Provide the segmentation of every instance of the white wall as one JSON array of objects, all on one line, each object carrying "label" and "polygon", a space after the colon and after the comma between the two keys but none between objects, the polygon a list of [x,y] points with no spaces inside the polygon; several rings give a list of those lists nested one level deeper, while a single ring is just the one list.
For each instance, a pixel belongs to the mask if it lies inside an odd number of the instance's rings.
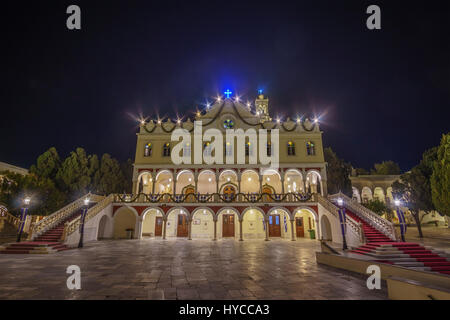
[{"label": "white wall", "polygon": [[[105,207],[105,208],[92,218],[85,222],[84,233],[83,241],[84,243],[97,240],[99,224],[102,217],[105,216],[107,217],[108,221],[105,226],[105,238],[113,238],[113,219],[112,215],[113,211],[112,203]],[[78,229],[66,238],[65,244],[70,247],[74,247],[78,245],[80,237],[79,229]]]},{"label": "white wall", "polygon": [[[322,222],[322,216],[326,216],[330,222],[332,235],[332,242],[334,243],[343,244],[342,232],[341,231],[339,217],[337,217],[332,214],[328,210],[318,203],[319,217],[319,224],[315,226],[320,228],[320,234],[323,235],[322,225],[321,220]],[[358,247],[362,245],[359,236],[351,230],[349,226],[347,226],[346,239],[348,247]]]}]

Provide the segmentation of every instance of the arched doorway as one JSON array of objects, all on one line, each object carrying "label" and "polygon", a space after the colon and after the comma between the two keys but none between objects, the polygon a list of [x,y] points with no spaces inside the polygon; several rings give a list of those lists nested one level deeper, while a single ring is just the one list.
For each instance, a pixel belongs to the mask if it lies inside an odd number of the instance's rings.
[{"label": "arched doorway", "polygon": [[218,237],[227,238],[234,238],[238,237],[239,231],[239,223],[238,214],[236,210],[232,208],[228,208],[220,211],[217,218],[217,223]]},{"label": "arched doorway", "polygon": [[329,241],[333,241],[332,237],[332,233],[331,224],[327,216],[325,215],[324,214],[321,218],[321,229],[322,239],[325,240]]},{"label": "arched doorway", "polygon": [[114,228],[113,237],[116,239],[125,239],[129,238],[129,234],[131,233],[133,239],[137,237],[136,232],[137,232],[136,227],[136,220],[137,214],[130,208],[126,207],[122,207],[115,212],[114,217]]},{"label": "arched doorway", "polygon": [[[107,215],[103,215],[99,222],[98,230],[97,235],[97,240],[100,240],[108,238],[107,233],[108,235],[108,229],[110,230],[110,219]],[[111,233],[109,230],[109,236]]]},{"label": "arched doorway", "polygon": [[214,222],[213,215],[211,211],[207,209],[197,209],[192,216],[192,220],[191,235],[192,239],[214,239]]},{"label": "arched doorway", "polygon": [[142,237],[157,237],[162,236],[163,232],[163,215],[161,211],[160,210],[155,208],[151,208],[144,212],[143,218],[142,229]]},{"label": "arched doorway", "polygon": [[169,211],[167,219],[167,229],[166,236],[171,237],[187,237],[188,233],[189,217],[186,209],[177,208]]},{"label": "arched doorway", "polygon": [[294,231],[297,238],[303,238],[316,239],[318,235],[317,234],[317,229],[316,225],[315,216],[309,209],[303,208],[296,211],[294,219],[294,225],[295,229]]},{"label": "arched doorway", "polygon": [[287,210],[280,208],[279,208],[269,211],[268,221],[269,229],[269,237],[274,237],[287,238],[287,239],[291,237],[291,231],[290,218],[289,214]]},{"label": "arched doorway", "polygon": [[252,208],[244,211],[243,222],[243,239],[265,239],[266,226],[263,213],[257,209]]}]

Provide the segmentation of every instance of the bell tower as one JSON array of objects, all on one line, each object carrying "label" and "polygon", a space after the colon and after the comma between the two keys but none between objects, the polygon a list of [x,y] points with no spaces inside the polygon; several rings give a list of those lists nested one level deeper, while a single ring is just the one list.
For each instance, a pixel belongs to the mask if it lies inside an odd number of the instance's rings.
[{"label": "bell tower", "polygon": [[260,122],[270,121],[272,120],[269,115],[269,100],[266,96],[265,98],[262,90],[258,90],[258,96],[255,100],[255,106],[257,114],[260,118]]}]

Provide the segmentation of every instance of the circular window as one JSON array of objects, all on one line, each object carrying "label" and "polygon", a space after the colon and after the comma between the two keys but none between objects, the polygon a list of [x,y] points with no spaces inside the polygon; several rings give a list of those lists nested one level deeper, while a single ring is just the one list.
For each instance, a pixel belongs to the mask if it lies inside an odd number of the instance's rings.
[{"label": "circular window", "polygon": [[234,127],[234,121],[230,119],[226,119],[226,121],[225,119],[223,125],[225,129],[230,129]]}]

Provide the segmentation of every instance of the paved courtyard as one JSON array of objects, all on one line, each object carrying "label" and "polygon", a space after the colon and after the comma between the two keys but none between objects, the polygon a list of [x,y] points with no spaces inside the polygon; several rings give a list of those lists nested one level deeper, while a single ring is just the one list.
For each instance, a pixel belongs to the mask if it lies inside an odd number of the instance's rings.
[{"label": "paved courtyard", "polygon": [[[285,240],[272,240],[268,242],[255,240],[241,242],[232,240],[209,241],[180,239],[172,240],[146,239],[148,240],[114,240],[88,243],[83,250],[75,249],[51,255],[0,255],[0,299],[387,299],[387,292],[384,281],[381,290],[367,290],[365,277],[339,271],[325,266],[317,265],[315,261],[315,251],[319,251],[319,242],[307,239],[292,242]],[[66,285],[67,276],[66,269],[69,265],[78,265],[81,270],[81,290],[69,290]]]}]

